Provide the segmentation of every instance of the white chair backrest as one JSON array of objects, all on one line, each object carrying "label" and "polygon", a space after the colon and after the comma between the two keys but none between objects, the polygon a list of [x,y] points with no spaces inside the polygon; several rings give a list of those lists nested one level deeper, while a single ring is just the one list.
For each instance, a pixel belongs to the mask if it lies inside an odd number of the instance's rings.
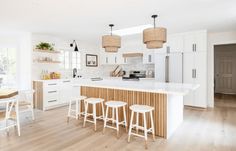
[{"label": "white chair backrest", "polygon": [[35,90],[21,90],[23,91],[19,91],[19,101],[21,101],[32,102],[33,100],[33,96],[35,92]]}]

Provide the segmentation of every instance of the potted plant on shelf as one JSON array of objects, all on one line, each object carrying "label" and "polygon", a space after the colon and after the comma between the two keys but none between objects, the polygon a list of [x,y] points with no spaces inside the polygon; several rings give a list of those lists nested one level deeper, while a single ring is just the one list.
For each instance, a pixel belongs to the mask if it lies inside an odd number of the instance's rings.
[{"label": "potted plant on shelf", "polygon": [[54,51],[54,47],[50,44],[46,42],[40,42],[37,46],[36,44],[36,49],[43,50],[45,50]]}]

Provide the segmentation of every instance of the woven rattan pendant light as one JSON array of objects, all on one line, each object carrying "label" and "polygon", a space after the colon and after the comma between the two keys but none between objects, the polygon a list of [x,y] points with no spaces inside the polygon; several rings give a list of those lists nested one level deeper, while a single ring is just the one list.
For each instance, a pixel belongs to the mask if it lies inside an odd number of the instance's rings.
[{"label": "woven rattan pendant light", "polygon": [[106,35],[102,36],[102,47],[105,48],[105,52],[117,52],[118,50],[119,47],[120,49],[121,45],[121,37],[116,35],[113,35],[112,32],[112,27],[114,26],[113,24],[109,24],[109,25],[111,29],[111,33],[110,35]]},{"label": "woven rattan pendant light", "polygon": [[163,43],[167,42],[166,41],[166,28],[160,27],[156,27],[155,19],[157,18],[157,15],[153,15],[151,16],[154,20],[154,28],[149,28],[144,30],[143,33],[143,41],[147,48],[150,49],[162,48],[163,47]]}]

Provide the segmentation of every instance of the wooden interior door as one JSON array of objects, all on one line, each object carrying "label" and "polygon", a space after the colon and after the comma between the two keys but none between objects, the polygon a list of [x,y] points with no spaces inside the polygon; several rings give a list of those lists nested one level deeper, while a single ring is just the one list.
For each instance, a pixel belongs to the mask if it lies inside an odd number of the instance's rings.
[{"label": "wooden interior door", "polygon": [[216,61],[215,68],[216,72],[215,70],[215,92],[218,93],[223,93],[228,94],[233,93],[233,56],[226,56],[221,54],[217,54],[219,55],[216,55],[215,60]]}]

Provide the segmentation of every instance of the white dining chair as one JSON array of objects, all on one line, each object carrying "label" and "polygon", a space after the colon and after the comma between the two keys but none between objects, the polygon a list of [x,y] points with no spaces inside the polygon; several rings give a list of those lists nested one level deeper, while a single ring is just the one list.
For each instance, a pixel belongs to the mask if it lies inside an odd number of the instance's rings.
[{"label": "white dining chair", "polygon": [[18,136],[20,136],[20,129],[19,112],[19,105],[18,98],[16,95],[16,97],[4,99],[0,99],[1,108],[0,111],[0,130],[7,130],[7,135],[9,135],[9,128],[17,126]]},{"label": "white dining chair", "polygon": [[35,92],[34,90],[22,90],[24,91],[19,91],[19,110],[20,114],[22,113],[31,112],[32,120],[35,120],[34,111],[33,96]]}]

